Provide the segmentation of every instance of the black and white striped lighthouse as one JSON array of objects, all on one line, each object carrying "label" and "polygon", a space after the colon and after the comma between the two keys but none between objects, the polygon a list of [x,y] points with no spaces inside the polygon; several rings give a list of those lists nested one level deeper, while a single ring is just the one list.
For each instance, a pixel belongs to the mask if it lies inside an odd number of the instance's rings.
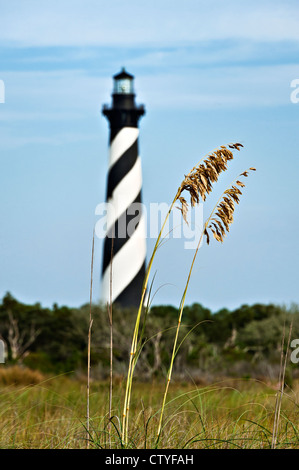
[{"label": "black and white striped lighthouse", "polygon": [[107,215],[107,230],[104,242],[102,273],[102,299],[104,303],[110,302],[110,283],[111,253],[113,250],[112,267],[112,301],[123,307],[135,306],[139,305],[143,281],[145,273],[146,243],[145,222],[141,204],[142,177],[141,160],[138,151],[138,121],[145,112],[144,105],[135,105],[135,95],[133,85],[134,77],[123,69],[114,76],[114,87],[112,97],[112,106],[103,105],[103,112],[109,121],[110,127],[110,145],[107,190],[106,200],[108,204]]}]

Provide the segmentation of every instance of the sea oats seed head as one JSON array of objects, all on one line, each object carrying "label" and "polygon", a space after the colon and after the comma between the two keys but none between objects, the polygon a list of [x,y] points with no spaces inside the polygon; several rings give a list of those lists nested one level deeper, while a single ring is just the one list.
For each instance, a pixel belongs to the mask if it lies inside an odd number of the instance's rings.
[{"label": "sea oats seed head", "polygon": [[[203,162],[194,167],[184,178],[180,186],[177,194],[177,198],[181,203],[182,205],[180,209],[183,215],[184,220],[186,220],[186,215],[188,207],[185,203],[180,200],[181,195],[183,191],[189,192],[190,196],[191,207],[193,207],[199,203],[200,197],[204,202],[207,196],[212,190],[212,184],[218,181],[219,176],[222,172],[227,170],[227,162],[233,159],[233,154],[231,150],[240,150],[239,147],[243,147],[241,143],[228,144],[229,149],[223,145],[210,154],[208,156]],[[237,203],[238,201],[237,195],[240,194],[238,188],[234,193],[234,198]]]},{"label": "sea oats seed head", "polygon": [[[207,227],[205,226],[204,234],[206,237],[208,244],[210,240],[208,230],[209,228],[213,234],[214,238],[218,241],[222,242],[229,231],[230,226],[233,222],[233,216],[235,208],[235,203],[239,204],[239,196],[243,194],[240,189],[236,185],[232,185],[230,188],[224,191],[222,199],[216,207],[214,216],[207,219],[211,222]],[[244,171],[240,176],[248,177],[249,171],[257,171],[253,167],[248,170]],[[245,187],[245,184],[239,180],[236,180],[236,184],[241,187]]]}]

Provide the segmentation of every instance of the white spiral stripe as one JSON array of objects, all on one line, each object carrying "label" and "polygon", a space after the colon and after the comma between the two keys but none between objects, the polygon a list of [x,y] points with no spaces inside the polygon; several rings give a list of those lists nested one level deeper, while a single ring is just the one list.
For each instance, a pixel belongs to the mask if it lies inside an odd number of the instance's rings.
[{"label": "white spiral stripe", "polygon": [[[131,237],[113,258],[112,263],[112,303],[121,294],[134,278],[141,268],[145,260],[146,254],[146,244],[145,239],[146,235],[145,230],[145,222],[143,214],[134,234]],[[111,265],[109,264],[104,273],[102,280],[102,298],[104,303],[110,302],[110,271]]]},{"label": "white spiral stripe", "polygon": [[124,177],[116,187],[113,191],[112,196],[107,202],[109,203],[107,217],[107,234],[110,229],[118,218],[119,218],[132,203],[134,201],[141,190],[142,186],[142,177],[141,160],[138,156],[133,167]]},{"label": "white spiral stripe", "polygon": [[110,149],[109,168],[128,150],[137,139],[139,134],[139,129],[130,127],[123,127],[118,133],[113,140],[111,144]]}]

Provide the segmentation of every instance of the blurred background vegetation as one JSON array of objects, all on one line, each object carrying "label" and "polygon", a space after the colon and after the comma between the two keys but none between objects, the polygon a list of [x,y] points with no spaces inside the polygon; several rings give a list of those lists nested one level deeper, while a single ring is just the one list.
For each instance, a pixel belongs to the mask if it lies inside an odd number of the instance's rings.
[{"label": "blurred background vegetation", "polygon": [[[175,362],[174,377],[200,384],[210,383],[219,378],[228,377],[253,378],[264,380],[278,380],[284,327],[287,340],[290,323],[293,322],[292,338],[299,338],[299,306],[295,305],[289,307],[267,304],[244,305],[232,311],[224,309],[214,313],[200,304],[196,303],[185,307],[179,343],[180,347]],[[5,343],[7,355],[4,366],[20,365],[47,374],[72,373],[80,378],[86,374],[87,356],[87,344],[90,309],[88,304],[78,308],[71,308],[54,304],[51,308],[43,308],[39,303],[28,305],[21,303],[7,292],[0,305],[0,337]],[[178,316],[178,310],[174,306],[153,306],[147,315],[143,338],[143,349],[137,363],[136,374],[139,380],[146,381],[165,377],[169,363]],[[109,375],[110,337],[107,307],[93,304],[91,310],[92,318],[91,375],[96,380],[106,379]],[[113,310],[113,365],[114,377],[122,377],[126,375],[129,354],[136,313],[133,309],[122,310],[114,305]],[[299,365],[288,362],[286,381],[290,386],[293,379],[299,377]]]}]

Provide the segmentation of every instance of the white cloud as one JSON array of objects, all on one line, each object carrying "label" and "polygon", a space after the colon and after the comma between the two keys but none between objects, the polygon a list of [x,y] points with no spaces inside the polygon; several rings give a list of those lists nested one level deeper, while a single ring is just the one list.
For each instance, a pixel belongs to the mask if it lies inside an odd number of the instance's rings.
[{"label": "white cloud", "polygon": [[[179,69],[177,73],[167,72],[167,66],[160,71],[155,68],[153,73],[144,71],[136,76],[136,83],[137,101],[144,101],[153,107],[164,108],[197,108],[218,106],[219,103],[225,106],[274,106],[288,103],[291,92],[291,80],[299,78],[299,65],[266,65],[262,66],[234,65],[213,66],[197,67],[191,70],[187,68]],[[112,77],[105,77],[90,75],[84,70],[57,70],[55,71],[23,72],[6,72],[4,76],[6,87],[6,102],[0,109],[0,121],[12,121],[17,119],[62,120],[88,118],[96,113],[100,114],[102,105],[111,101]]]},{"label": "white cloud", "polygon": [[[111,78],[91,76],[80,70],[66,70],[51,72],[6,72],[5,79],[7,94],[6,104],[1,105],[0,112],[1,131],[0,136],[0,148],[17,147],[32,143],[39,143],[56,145],[65,142],[90,140],[95,138],[97,132],[107,127],[101,114],[102,104],[110,102]],[[299,65],[272,66],[225,66],[197,68],[190,73],[183,69],[174,75],[163,70],[160,74],[140,74],[136,80],[137,103],[144,103],[149,110],[162,109],[196,109],[200,110],[209,109],[257,108],[279,106],[294,106],[291,102],[291,81],[299,77]],[[81,127],[83,121],[85,131],[77,132]],[[72,133],[68,136],[68,129],[72,129]],[[23,130],[20,135],[20,125]]]},{"label": "white cloud", "polygon": [[210,0],[209,2],[201,0],[168,0],[145,2],[134,0],[112,0],[108,2],[103,0],[88,0],[83,2],[78,0],[50,1],[27,0],[25,3],[18,0],[11,0],[1,7],[1,25],[0,38],[2,43],[25,46],[53,46],[70,45],[123,46],[166,45],[222,39],[247,39],[259,41],[299,40],[299,4],[290,0],[273,0],[242,2],[235,0]]},{"label": "white cloud", "polygon": [[293,78],[299,77],[299,65],[280,65],[278,66],[254,66],[250,67],[244,66],[215,67],[193,70],[191,75],[187,73],[167,74],[161,74],[157,76],[144,76],[139,78],[138,86],[141,90],[138,94],[139,101],[150,102],[152,107],[172,109],[211,109],[219,107],[226,108],[241,108],[264,107],[284,105],[291,105],[290,96],[292,91],[291,82]]},{"label": "white cloud", "polygon": [[23,113],[28,113],[30,119],[35,113],[38,118],[47,116],[51,119],[57,118],[59,121],[63,116],[70,119],[70,113],[74,113],[74,118],[84,114],[88,110],[92,109],[96,110],[100,107],[103,99],[109,97],[112,86],[111,77],[91,76],[84,71],[80,70],[57,70],[55,71],[26,71],[6,72],[2,74],[4,80],[6,85],[6,105],[1,110],[2,121],[6,111],[13,117],[15,111]]}]

